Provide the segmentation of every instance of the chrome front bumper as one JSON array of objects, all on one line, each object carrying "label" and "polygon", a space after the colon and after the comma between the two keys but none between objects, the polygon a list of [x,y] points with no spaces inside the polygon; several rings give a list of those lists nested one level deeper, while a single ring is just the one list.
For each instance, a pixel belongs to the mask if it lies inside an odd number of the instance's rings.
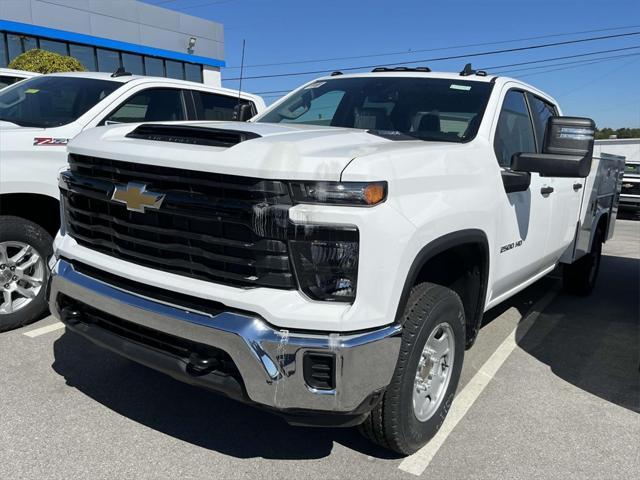
[{"label": "chrome front bumper", "polygon": [[[348,413],[360,411],[364,404],[389,384],[395,368],[400,346],[401,326],[395,325],[364,333],[319,335],[296,333],[275,329],[258,317],[232,312],[211,315],[164,303],[137,295],[95,279],[75,270],[70,262],[60,259],[53,267],[49,298],[51,312],[71,329],[104,346],[103,335],[116,335],[96,328],[80,328],[61,315],[58,299],[61,294],[76,301],[113,316],[156,331],[222,350],[230,356],[239,371],[248,401],[278,410],[296,410],[332,413]],[[303,356],[305,352],[332,353],[336,358],[335,390],[321,390],[310,388],[305,381],[303,371]],[[158,352],[139,360],[142,346],[131,340],[119,338],[116,349],[111,343],[111,349],[190,383],[201,384],[201,379],[191,378],[185,362],[164,358]]]}]

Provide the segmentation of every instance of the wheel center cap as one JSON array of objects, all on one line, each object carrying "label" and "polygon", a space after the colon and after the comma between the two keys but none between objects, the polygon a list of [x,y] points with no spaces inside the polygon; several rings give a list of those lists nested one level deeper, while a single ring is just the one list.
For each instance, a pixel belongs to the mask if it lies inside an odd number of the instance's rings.
[{"label": "wheel center cap", "polygon": [[0,272],[0,277],[2,280],[2,282],[7,282],[12,279],[12,274],[8,269],[4,269],[6,270]]}]

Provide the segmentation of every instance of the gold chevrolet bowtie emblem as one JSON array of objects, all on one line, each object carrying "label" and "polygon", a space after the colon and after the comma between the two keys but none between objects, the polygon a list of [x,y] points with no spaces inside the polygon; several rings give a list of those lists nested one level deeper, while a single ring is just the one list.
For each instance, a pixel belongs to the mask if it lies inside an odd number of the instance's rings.
[{"label": "gold chevrolet bowtie emblem", "polygon": [[147,186],[140,183],[130,182],[125,185],[117,185],[114,190],[112,197],[113,201],[125,204],[128,210],[138,212],[144,213],[146,209],[159,209],[166,195],[150,192],[146,190]]}]

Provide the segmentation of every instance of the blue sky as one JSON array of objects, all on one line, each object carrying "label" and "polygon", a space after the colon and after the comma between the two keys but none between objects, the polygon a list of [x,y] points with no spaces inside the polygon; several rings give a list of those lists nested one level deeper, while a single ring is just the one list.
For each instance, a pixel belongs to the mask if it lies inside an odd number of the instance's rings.
[{"label": "blue sky", "polygon": [[[535,0],[462,0],[446,1],[420,0],[172,0],[143,0],[149,3],[222,23],[225,28],[226,67],[222,73],[224,87],[237,88],[238,82],[223,79],[238,77],[243,38],[246,43],[244,76],[250,76],[321,70],[329,71],[352,66],[410,61],[622,33],[640,32],[640,0]],[[518,52],[482,56],[468,59],[477,67],[487,67],[636,46],[639,48],[551,62],[544,68],[515,71],[507,75],[523,79],[556,97],[566,114],[593,117],[600,127],[640,127],[640,35]],[[243,80],[243,90],[254,92],[289,90],[320,75],[311,75]],[[460,71],[466,59],[426,62],[433,71]],[[357,58],[274,66],[256,67],[251,65],[313,60],[353,56],[364,56]],[[557,34],[552,37],[478,45]],[[370,56],[396,52],[408,52],[394,55]],[[518,67],[522,68],[539,67],[543,63]],[[608,57],[608,61],[585,62]],[[277,97],[267,97],[268,103]]]}]

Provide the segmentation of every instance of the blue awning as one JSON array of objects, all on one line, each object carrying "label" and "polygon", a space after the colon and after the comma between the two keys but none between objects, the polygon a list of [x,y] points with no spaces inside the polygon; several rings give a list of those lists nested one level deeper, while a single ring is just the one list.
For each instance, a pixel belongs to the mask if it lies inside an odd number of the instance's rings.
[{"label": "blue awning", "polygon": [[4,30],[16,33],[54,39],[123,51],[187,62],[217,67],[224,67],[226,63],[222,60],[216,59],[167,50],[156,48],[83,34],[29,24],[4,20],[0,20],[0,30]]}]

